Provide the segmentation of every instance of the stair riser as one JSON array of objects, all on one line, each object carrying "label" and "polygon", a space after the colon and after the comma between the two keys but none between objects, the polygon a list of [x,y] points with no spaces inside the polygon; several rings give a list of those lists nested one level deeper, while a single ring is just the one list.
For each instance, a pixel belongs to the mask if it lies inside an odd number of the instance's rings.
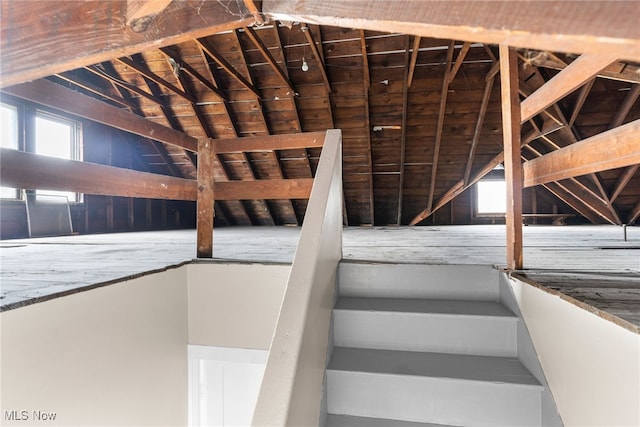
[{"label": "stair riser", "polygon": [[495,301],[499,300],[498,273],[495,269],[485,266],[416,265],[408,264],[376,264],[342,263],[339,268],[339,288],[341,296],[365,297],[410,298],[439,299],[472,300],[484,300]]},{"label": "stair riser", "polygon": [[366,417],[394,419],[408,421],[471,426],[540,426],[540,406],[541,394],[540,387],[534,387],[476,381],[456,380],[438,378],[337,371],[327,370],[328,413]]},{"label": "stair riser", "polygon": [[486,316],[470,316],[412,313],[355,311],[351,310],[334,310],[334,344],[339,347],[348,347],[445,353],[470,354],[492,356],[517,356],[517,318]]}]

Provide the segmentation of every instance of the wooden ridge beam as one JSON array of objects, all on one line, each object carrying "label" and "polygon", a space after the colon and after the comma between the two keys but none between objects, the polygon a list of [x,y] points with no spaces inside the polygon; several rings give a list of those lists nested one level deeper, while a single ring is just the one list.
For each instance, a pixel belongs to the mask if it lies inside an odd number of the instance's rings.
[{"label": "wooden ridge beam", "polygon": [[503,44],[514,47],[574,53],[610,54],[633,61],[640,61],[639,38],[637,27],[637,5],[633,2],[587,1],[555,3],[552,9],[546,1],[519,2],[515,8],[511,2],[457,1],[406,1],[374,2],[335,0],[263,0],[262,12],[272,19],[294,22],[305,22],[349,28],[357,28],[449,40],[459,40],[492,44]]},{"label": "wooden ridge beam", "polygon": [[153,122],[130,112],[121,109],[46,80],[38,80],[33,82],[17,85],[2,90],[6,93],[80,117],[100,123],[144,137],[183,148],[190,151],[197,152],[197,140],[185,134]]},{"label": "wooden ridge beam", "polygon": [[524,100],[521,104],[521,121],[523,122],[533,117],[573,91],[596,76],[598,72],[618,59],[615,55],[607,55],[583,54],[550,80]]},{"label": "wooden ridge beam", "polygon": [[305,133],[288,134],[272,135],[264,137],[246,137],[231,139],[219,139],[214,141],[214,152],[219,154],[224,153],[256,152],[267,152],[277,150],[282,150],[308,148],[319,148],[323,146],[325,132],[303,132]]},{"label": "wooden ridge beam", "polygon": [[0,65],[0,87],[6,87],[89,65],[151,49],[181,43],[192,39],[252,24],[255,20],[242,2],[186,1],[174,1],[161,11],[144,31],[136,32],[131,27],[124,25],[127,21],[127,8],[124,1],[94,1],[76,2],[59,0],[23,1],[3,1],[0,5],[0,50],[3,56]]},{"label": "wooden ridge beam", "polygon": [[580,141],[528,162],[523,166],[524,186],[528,187],[610,169],[640,164],[640,119],[627,124]]}]

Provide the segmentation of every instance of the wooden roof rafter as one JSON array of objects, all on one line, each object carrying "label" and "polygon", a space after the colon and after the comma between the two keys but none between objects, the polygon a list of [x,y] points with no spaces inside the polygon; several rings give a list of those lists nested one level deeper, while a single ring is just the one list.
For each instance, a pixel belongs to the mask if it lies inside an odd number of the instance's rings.
[{"label": "wooden roof rafter", "polygon": [[97,86],[91,83],[82,81],[77,76],[72,76],[70,72],[62,72],[54,76],[62,80],[96,95],[103,98],[107,99],[127,108],[136,108],[136,105],[119,94],[111,93],[113,92]]},{"label": "wooden roof rafter", "polygon": [[360,44],[362,59],[362,67],[364,106],[365,110],[364,115],[366,133],[367,155],[367,167],[369,194],[370,226],[375,224],[375,201],[374,196],[373,173],[372,148],[371,139],[370,103],[369,98],[371,85],[371,81],[369,65],[365,30],[359,30],[360,40]]}]

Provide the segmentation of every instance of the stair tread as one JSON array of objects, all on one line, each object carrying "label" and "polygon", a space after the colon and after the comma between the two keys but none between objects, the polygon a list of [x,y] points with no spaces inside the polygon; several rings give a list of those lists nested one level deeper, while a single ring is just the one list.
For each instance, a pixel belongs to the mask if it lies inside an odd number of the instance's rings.
[{"label": "stair tread", "polygon": [[507,357],[485,356],[439,353],[368,349],[341,347],[335,347],[327,371],[347,371],[380,374],[432,377],[499,383],[527,386],[542,387],[539,383],[516,357]]},{"label": "stair tread", "polygon": [[328,414],[325,425],[325,427],[451,427],[446,425],[438,424],[414,422],[376,418],[361,417],[355,416],[344,415]]},{"label": "stair tread", "polygon": [[368,311],[413,313],[428,314],[458,315],[479,316],[490,316],[510,318],[518,318],[511,311],[499,302],[491,301],[440,300],[429,299],[387,298],[345,297],[340,297],[336,303],[335,310],[345,310]]}]

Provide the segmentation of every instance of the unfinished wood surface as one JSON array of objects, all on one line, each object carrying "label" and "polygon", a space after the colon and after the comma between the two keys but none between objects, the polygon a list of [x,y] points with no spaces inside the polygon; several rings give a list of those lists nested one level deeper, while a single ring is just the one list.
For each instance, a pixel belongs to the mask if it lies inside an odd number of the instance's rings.
[{"label": "unfinished wood surface", "polygon": [[583,54],[549,81],[524,100],[521,107],[522,122],[531,118],[571,92],[590,80],[597,75],[597,73],[618,59],[615,55],[607,55]]},{"label": "unfinished wood surface", "polygon": [[215,191],[213,164],[214,149],[213,151],[213,141],[207,138],[199,140],[198,153],[197,186],[197,210],[196,219],[197,241],[197,258],[212,258],[213,254],[213,230],[215,211],[214,213]]},{"label": "unfinished wood surface", "polygon": [[97,1],[79,2],[49,1],[30,1],[27,7],[17,7],[18,2],[8,1],[1,4],[1,27],[0,48],[3,58],[0,64],[0,86],[4,87],[44,77],[53,74],[152,48],[170,45],[217,32],[248,25],[254,21],[242,2],[225,4],[221,2],[174,1],[158,14],[145,31],[136,32],[126,25],[127,0],[103,2]]},{"label": "unfinished wood surface", "polygon": [[551,9],[545,1],[532,1],[519,3],[517,8],[507,2],[458,1],[454,2],[371,2],[332,0],[264,0],[263,13],[277,19],[293,22],[308,22],[326,25],[360,28],[372,30],[405,33],[436,38],[472,41],[571,53],[586,52],[601,54],[613,54],[619,57],[638,61],[640,54],[637,48],[638,36],[635,20],[637,10],[633,2],[588,1],[558,3]]},{"label": "unfinished wood surface", "polygon": [[[0,241],[1,272],[0,309],[4,310],[116,281],[126,277],[181,264],[193,259],[197,234],[195,230],[124,233]],[[640,227],[627,227],[627,241],[620,226],[588,226],[566,227],[532,225],[524,228],[525,254],[528,266],[527,277],[602,310],[640,326],[640,312],[637,302],[640,297]],[[344,259],[361,261],[442,264],[505,265],[505,226],[477,226],[421,227],[346,227],[343,234]],[[214,236],[214,259],[218,261],[273,262],[291,263],[299,236],[300,227],[217,227]]]},{"label": "unfinished wood surface", "polygon": [[127,10],[126,15],[127,21],[127,25],[132,27],[134,31],[140,30],[147,27],[150,23],[148,20],[161,12],[170,4],[172,0],[127,0]]},{"label": "unfinished wood surface", "polygon": [[504,153],[504,162],[506,189],[507,266],[512,269],[523,269],[522,203],[522,184],[520,134],[520,119],[521,115],[519,93],[519,81],[517,55],[516,51],[505,45],[500,45],[500,53],[499,57],[500,65],[501,93],[503,124]]},{"label": "unfinished wood surface", "polygon": [[293,149],[306,148],[317,148],[322,147],[324,142],[325,132],[306,132],[297,134],[273,135],[265,137],[248,137],[233,139],[214,140],[214,153],[256,152]]},{"label": "unfinished wood surface", "polygon": [[523,166],[524,180],[524,186],[528,187],[540,184],[611,169],[634,165],[640,163],[640,119],[581,141],[528,162]]},{"label": "unfinished wood surface", "polygon": [[138,135],[193,151],[197,151],[197,140],[190,136],[145,119],[134,114],[81,94],[46,80],[39,80],[23,84],[4,89],[4,92],[39,104],[44,105],[100,123]]}]

